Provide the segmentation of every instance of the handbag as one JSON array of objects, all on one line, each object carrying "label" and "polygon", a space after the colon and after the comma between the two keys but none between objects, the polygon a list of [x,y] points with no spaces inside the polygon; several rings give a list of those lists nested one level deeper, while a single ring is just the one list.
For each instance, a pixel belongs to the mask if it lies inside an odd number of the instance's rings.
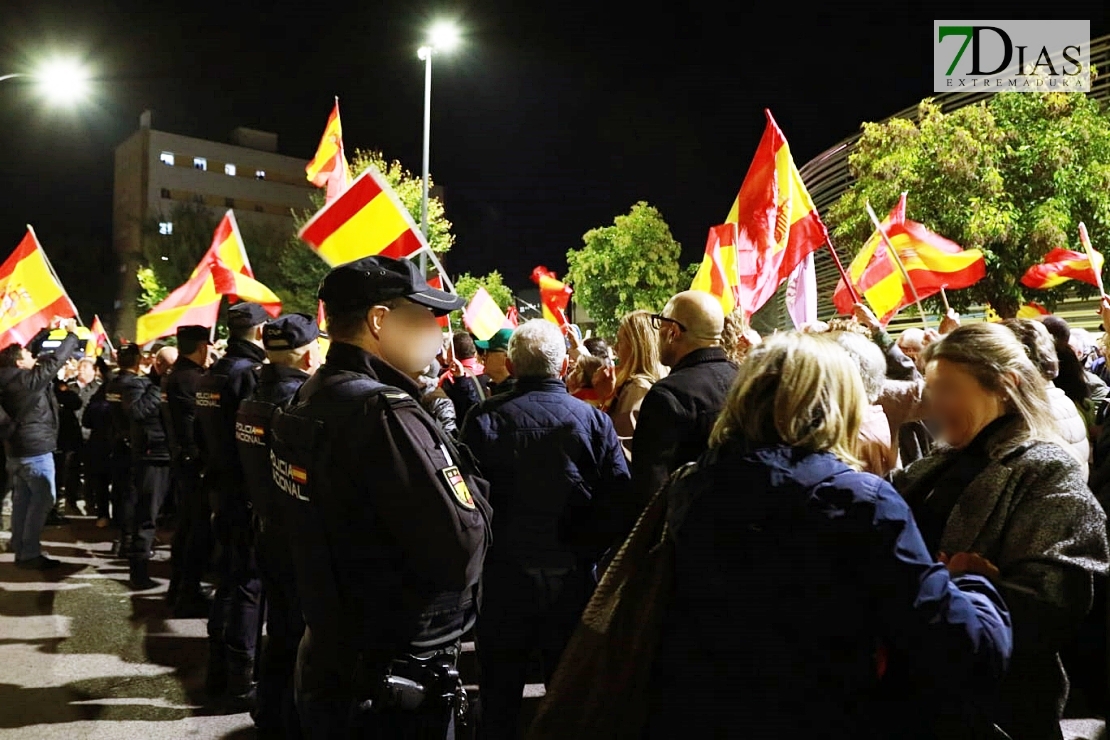
[{"label": "handbag", "polygon": [[562,655],[526,738],[530,740],[561,740],[577,737],[632,738],[641,736],[647,718],[652,666],[674,587],[674,542],[668,522],[669,489],[696,466],[690,464],[676,471],[668,482],[653,496],[601,579]]}]

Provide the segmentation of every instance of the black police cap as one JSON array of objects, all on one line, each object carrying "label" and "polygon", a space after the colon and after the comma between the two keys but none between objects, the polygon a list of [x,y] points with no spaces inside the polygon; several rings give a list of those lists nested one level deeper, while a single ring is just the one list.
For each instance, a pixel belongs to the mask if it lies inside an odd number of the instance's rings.
[{"label": "black police cap", "polygon": [[263,324],[270,320],[270,316],[261,305],[256,303],[242,302],[230,307],[228,311],[228,323],[229,327],[247,328]]},{"label": "black police cap", "polygon": [[326,304],[351,308],[369,307],[377,303],[396,298],[406,298],[417,304],[428,307],[437,315],[443,315],[466,306],[466,302],[454,294],[432,288],[411,261],[378,256],[365,258],[334,268],[322,281],[317,297]]},{"label": "black police cap", "polygon": [[290,350],[306,346],[320,336],[320,331],[315,319],[307,314],[288,314],[280,317],[266,324],[263,329],[263,344],[265,349],[273,351]]},{"label": "black police cap", "polygon": [[117,362],[120,368],[132,368],[138,365],[142,356],[142,350],[141,346],[134,344],[125,344],[118,349],[117,354]]},{"label": "black police cap", "polygon": [[211,337],[211,328],[197,325],[187,325],[178,327],[176,334],[178,340],[184,340],[196,342],[209,342]]}]

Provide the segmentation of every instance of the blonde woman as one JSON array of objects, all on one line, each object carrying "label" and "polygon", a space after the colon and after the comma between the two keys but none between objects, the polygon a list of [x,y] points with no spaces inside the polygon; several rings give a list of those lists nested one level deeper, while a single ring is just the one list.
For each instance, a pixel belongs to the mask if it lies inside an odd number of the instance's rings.
[{"label": "blonde woman", "polygon": [[1006,607],[985,577],[953,575],[930,556],[903,499],[883,479],[859,471],[856,444],[867,401],[856,367],[844,350],[828,337],[798,333],[773,335],[747,356],[712,435],[709,451],[670,488],[668,523],[674,538],[674,588],[652,670],[647,737],[843,738],[910,737],[930,716],[901,717],[881,686],[883,644],[903,657],[911,671],[960,692],[989,691],[1008,658],[1011,635]]},{"label": "blonde woman", "polygon": [[749,326],[744,317],[743,309],[738,308],[726,315],[722,333],[721,344],[729,359],[738,365],[742,363],[750,350],[761,343],[762,339],[761,335]]},{"label": "blonde woman", "polygon": [[1082,466],[1065,448],[1054,419],[1043,376],[1030,359],[1021,341],[1004,325],[984,323],[961,327],[924,350],[930,414],[943,446],[895,476],[895,484],[911,506],[929,551],[991,578],[1013,612],[1015,640],[1013,658],[992,719],[1015,740],[1061,738],[1059,719],[1069,687],[1057,653],[1074,635],[1091,605],[1094,575],[1107,573],[1108,552],[1105,514],[1087,487]]},{"label": "blonde woman", "polygon": [[618,367],[604,367],[594,379],[594,387],[600,397],[609,399],[606,406],[628,460],[632,458],[632,439],[637,423],[642,402],[654,383],[667,375],[667,370],[660,362],[657,334],[651,323],[651,315],[648,311],[638,310],[626,314],[621,320],[615,349],[618,360]]}]

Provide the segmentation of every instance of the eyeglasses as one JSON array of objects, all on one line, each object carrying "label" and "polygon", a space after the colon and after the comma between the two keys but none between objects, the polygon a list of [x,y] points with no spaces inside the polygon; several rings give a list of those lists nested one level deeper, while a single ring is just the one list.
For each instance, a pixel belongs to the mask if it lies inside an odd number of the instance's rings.
[{"label": "eyeglasses", "polygon": [[672,323],[678,327],[682,332],[686,332],[687,328],[680,322],[674,319],[657,314],[651,315],[651,324],[654,329],[659,330],[664,323]]}]

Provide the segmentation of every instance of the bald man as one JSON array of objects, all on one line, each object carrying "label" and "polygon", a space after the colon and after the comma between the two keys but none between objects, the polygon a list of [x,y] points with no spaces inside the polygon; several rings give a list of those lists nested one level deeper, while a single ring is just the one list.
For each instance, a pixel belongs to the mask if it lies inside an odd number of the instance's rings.
[{"label": "bald man", "polygon": [[737,373],[737,366],[729,360],[721,345],[724,317],[719,301],[710,294],[698,291],[687,291],[674,296],[659,315],[653,316],[653,325],[657,328],[661,362],[672,369],[669,375],[655,384],[643,400],[632,444],[632,489],[634,497],[624,515],[625,533],[629,530],[650,498],[667,479],[672,471],[684,464],[695,460],[707,449],[710,432],[723,407],[729,389]]}]

